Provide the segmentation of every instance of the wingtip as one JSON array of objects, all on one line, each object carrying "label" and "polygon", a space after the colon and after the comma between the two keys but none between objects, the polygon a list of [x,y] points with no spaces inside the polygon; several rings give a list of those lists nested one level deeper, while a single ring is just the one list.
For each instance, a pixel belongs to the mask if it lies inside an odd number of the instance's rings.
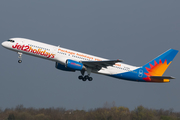
[{"label": "wingtip", "polygon": [[175,79],[175,77],[171,76],[170,75],[171,79]]},{"label": "wingtip", "polygon": [[118,62],[123,62],[123,60],[117,59]]}]

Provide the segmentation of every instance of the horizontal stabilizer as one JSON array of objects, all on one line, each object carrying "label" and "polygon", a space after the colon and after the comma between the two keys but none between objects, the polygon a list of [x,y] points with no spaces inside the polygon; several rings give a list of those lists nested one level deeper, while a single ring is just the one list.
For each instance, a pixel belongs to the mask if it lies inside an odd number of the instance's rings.
[{"label": "horizontal stabilizer", "polygon": [[150,76],[151,79],[175,79],[175,77],[169,76]]}]

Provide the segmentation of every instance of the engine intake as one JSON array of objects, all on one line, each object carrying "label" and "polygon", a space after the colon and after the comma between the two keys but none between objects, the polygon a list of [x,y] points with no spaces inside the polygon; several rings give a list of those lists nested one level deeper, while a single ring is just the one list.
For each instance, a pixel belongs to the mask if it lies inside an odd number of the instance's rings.
[{"label": "engine intake", "polygon": [[66,66],[61,64],[57,62],[56,61],[55,67],[60,70],[72,72],[75,72],[75,70],[65,67]]}]

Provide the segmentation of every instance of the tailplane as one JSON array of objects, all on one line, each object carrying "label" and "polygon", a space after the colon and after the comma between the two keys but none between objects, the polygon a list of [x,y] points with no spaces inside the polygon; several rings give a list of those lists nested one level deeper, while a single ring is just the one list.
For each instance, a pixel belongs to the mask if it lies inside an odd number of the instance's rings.
[{"label": "tailplane", "polygon": [[170,82],[169,78],[170,79],[176,79],[174,77],[170,76],[150,76],[151,82]]}]

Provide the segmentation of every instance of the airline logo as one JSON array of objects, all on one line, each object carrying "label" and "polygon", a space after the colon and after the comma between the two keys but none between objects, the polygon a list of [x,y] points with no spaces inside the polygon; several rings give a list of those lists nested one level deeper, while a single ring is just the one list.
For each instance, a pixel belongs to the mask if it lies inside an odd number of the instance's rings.
[{"label": "airline logo", "polygon": [[72,65],[81,66],[81,65],[75,63],[71,63]]},{"label": "airline logo", "polygon": [[39,55],[44,56],[48,58],[54,58],[55,54],[54,54],[47,52],[45,51],[47,50],[42,51],[42,49],[34,49],[28,45],[21,45],[17,43],[16,45],[12,45],[12,48],[24,51]]},{"label": "airline logo", "polygon": [[143,73],[148,77],[142,79],[146,80],[150,80],[150,77],[148,76],[162,76],[165,71],[171,63],[171,61],[168,65],[167,62],[167,60],[163,61],[165,62],[163,64],[160,58],[159,63],[157,63],[154,59],[154,65],[153,65],[150,63],[149,62],[150,68],[146,67],[145,67],[148,73]]},{"label": "airline logo", "polygon": [[59,51],[73,55],[77,55],[77,56],[89,59],[97,61],[103,61],[101,60],[96,58],[90,57],[90,56],[78,53],[75,53],[70,51],[64,50],[59,48],[58,51]]}]

